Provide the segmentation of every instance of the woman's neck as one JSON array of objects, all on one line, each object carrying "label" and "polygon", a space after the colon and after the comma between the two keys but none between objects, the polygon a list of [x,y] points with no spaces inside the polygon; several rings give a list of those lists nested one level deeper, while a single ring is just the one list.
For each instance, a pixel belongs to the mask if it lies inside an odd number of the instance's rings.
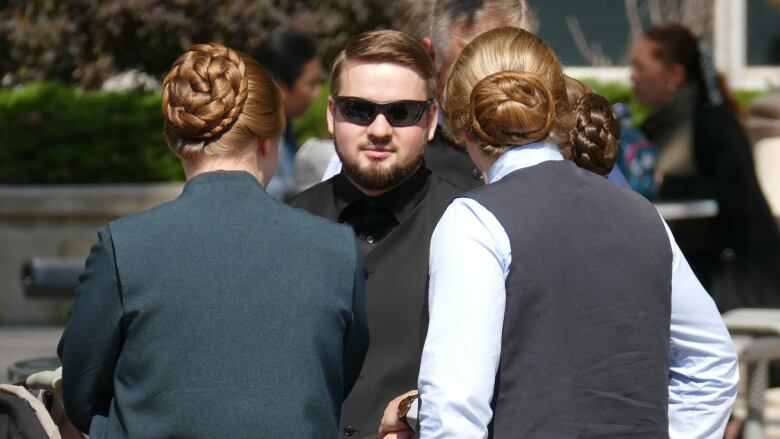
[{"label": "woman's neck", "polygon": [[206,156],[195,159],[182,160],[185,176],[188,181],[198,175],[209,172],[220,171],[241,171],[249,173],[253,176],[262,184],[264,184],[264,177],[258,168],[256,158],[253,161],[251,157],[231,157]]}]

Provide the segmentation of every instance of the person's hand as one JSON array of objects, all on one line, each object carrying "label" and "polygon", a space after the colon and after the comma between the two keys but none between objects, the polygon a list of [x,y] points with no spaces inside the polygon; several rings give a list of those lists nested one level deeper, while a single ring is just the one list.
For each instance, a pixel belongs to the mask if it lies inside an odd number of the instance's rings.
[{"label": "person's hand", "polygon": [[417,390],[412,390],[401,395],[392,400],[387,406],[384,412],[382,420],[380,425],[378,437],[381,439],[411,439],[414,433],[410,430],[408,426],[398,419],[398,415],[397,415],[399,403],[405,398],[410,395],[417,393]]}]

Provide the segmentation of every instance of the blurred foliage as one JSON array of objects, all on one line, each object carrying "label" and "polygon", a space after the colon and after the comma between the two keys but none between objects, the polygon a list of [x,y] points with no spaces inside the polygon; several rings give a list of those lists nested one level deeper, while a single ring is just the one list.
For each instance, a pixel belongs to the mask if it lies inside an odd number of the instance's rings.
[{"label": "blurred foliage", "polygon": [[[184,178],[179,162],[168,150],[163,137],[163,124],[159,94],[125,94],[96,91],[82,91],[53,82],[29,84],[16,90],[0,89],[0,184],[25,184],[180,181]],[[321,94],[305,115],[295,120],[293,129],[302,143],[312,137],[329,137],[325,115],[329,90],[326,83]]]},{"label": "blurred foliage", "polygon": [[308,32],[320,40],[326,65],[338,52],[348,37],[367,30],[393,28],[420,35],[428,7],[428,1],[405,0],[394,2],[367,0],[357,2],[350,0],[104,0],[7,0],[0,10],[0,73],[5,85],[53,80],[86,88],[96,88],[111,75],[130,69],[136,69],[162,78],[176,58],[192,44],[215,41],[241,51],[248,51],[275,29],[282,27]]},{"label": "blurred foliage", "polygon": [[[603,96],[613,104],[620,102],[627,103],[633,121],[639,126],[650,115],[650,109],[638,103],[634,97],[630,86],[613,82],[603,82],[591,78],[587,78],[582,80],[597,93]],[[742,90],[732,90],[743,111],[747,114],[747,108],[750,102],[756,97],[772,93],[772,91]]]},{"label": "blurred foliage", "polygon": [[637,125],[641,124],[649,115],[649,109],[643,106],[636,101],[634,97],[630,86],[614,82],[604,82],[591,78],[587,78],[582,81],[597,93],[606,98],[610,103],[614,104],[620,102],[628,105],[631,117]]},{"label": "blurred foliage", "polygon": [[[178,160],[169,152],[162,135],[162,119],[159,93],[125,94],[91,91],[82,91],[53,82],[31,84],[16,90],[0,89],[0,184],[135,182],[182,181],[183,175]],[[327,138],[326,112],[329,87],[324,83],[321,96],[312,104],[306,114],[294,121],[293,128],[301,144],[312,137]],[[640,106],[633,100],[629,86],[619,84],[585,80],[589,86],[612,102],[628,102],[634,119],[639,124],[647,115],[647,109]],[[745,106],[752,98],[767,92],[737,91],[737,96]]]},{"label": "blurred foliage", "polygon": [[326,115],[328,98],[330,94],[329,84],[326,81],[322,86],[322,90],[320,95],[317,99],[313,101],[306,113],[293,121],[293,130],[298,140],[301,145],[311,138],[329,138],[330,134],[327,128],[327,124]]},{"label": "blurred foliage", "polygon": [[36,83],[14,91],[0,90],[0,183],[73,183],[174,181],[184,179],[177,159],[170,154],[162,136],[162,120],[159,94],[138,95],[80,91],[54,83]]}]

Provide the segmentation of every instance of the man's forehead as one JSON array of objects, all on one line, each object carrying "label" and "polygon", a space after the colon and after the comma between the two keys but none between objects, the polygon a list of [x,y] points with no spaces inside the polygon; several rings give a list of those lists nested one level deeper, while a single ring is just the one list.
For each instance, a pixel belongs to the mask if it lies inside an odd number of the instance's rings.
[{"label": "man's forehead", "polygon": [[343,96],[352,96],[369,98],[379,101],[402,100],[400,99],[423,100],[427,98],[427,92],[426,81],[420,74],[410,67],[398,63],[388,62],[371,62],[349,59],[344,61],[339,80],[339,94]]}]

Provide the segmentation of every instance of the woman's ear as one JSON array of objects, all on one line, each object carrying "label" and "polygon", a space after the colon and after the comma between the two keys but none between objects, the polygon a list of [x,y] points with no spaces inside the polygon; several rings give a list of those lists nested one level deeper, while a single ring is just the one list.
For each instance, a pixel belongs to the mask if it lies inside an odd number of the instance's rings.
[{"label": "woman's ear", "polygon": [[268,158],[271,153],[273,148],[277,147],[277,143],[273,140],[269,139],[257,138],[257,144],[258,156],[261,158]]},{"label": "woman's ear", "polygon": [[471,133],[471,131],[467,129],[463,129],[463,140],[466,145],[472,144],[475,145],[479,143],[479,139]]},{"label": "woman's ear", "polygon": [[267,139],[258,138],[256,141],[257,142],[257,146],[258,156],[262,158],[267,157],[268,147],[267,143]]},{"label": "woman's ear", "polygon": [[267,187],[275,172],[278,160],[279,139],[266,139],[258,138],[256,141],[257,154],[256,165],[260,174],[258,178],[263,187]]}]

